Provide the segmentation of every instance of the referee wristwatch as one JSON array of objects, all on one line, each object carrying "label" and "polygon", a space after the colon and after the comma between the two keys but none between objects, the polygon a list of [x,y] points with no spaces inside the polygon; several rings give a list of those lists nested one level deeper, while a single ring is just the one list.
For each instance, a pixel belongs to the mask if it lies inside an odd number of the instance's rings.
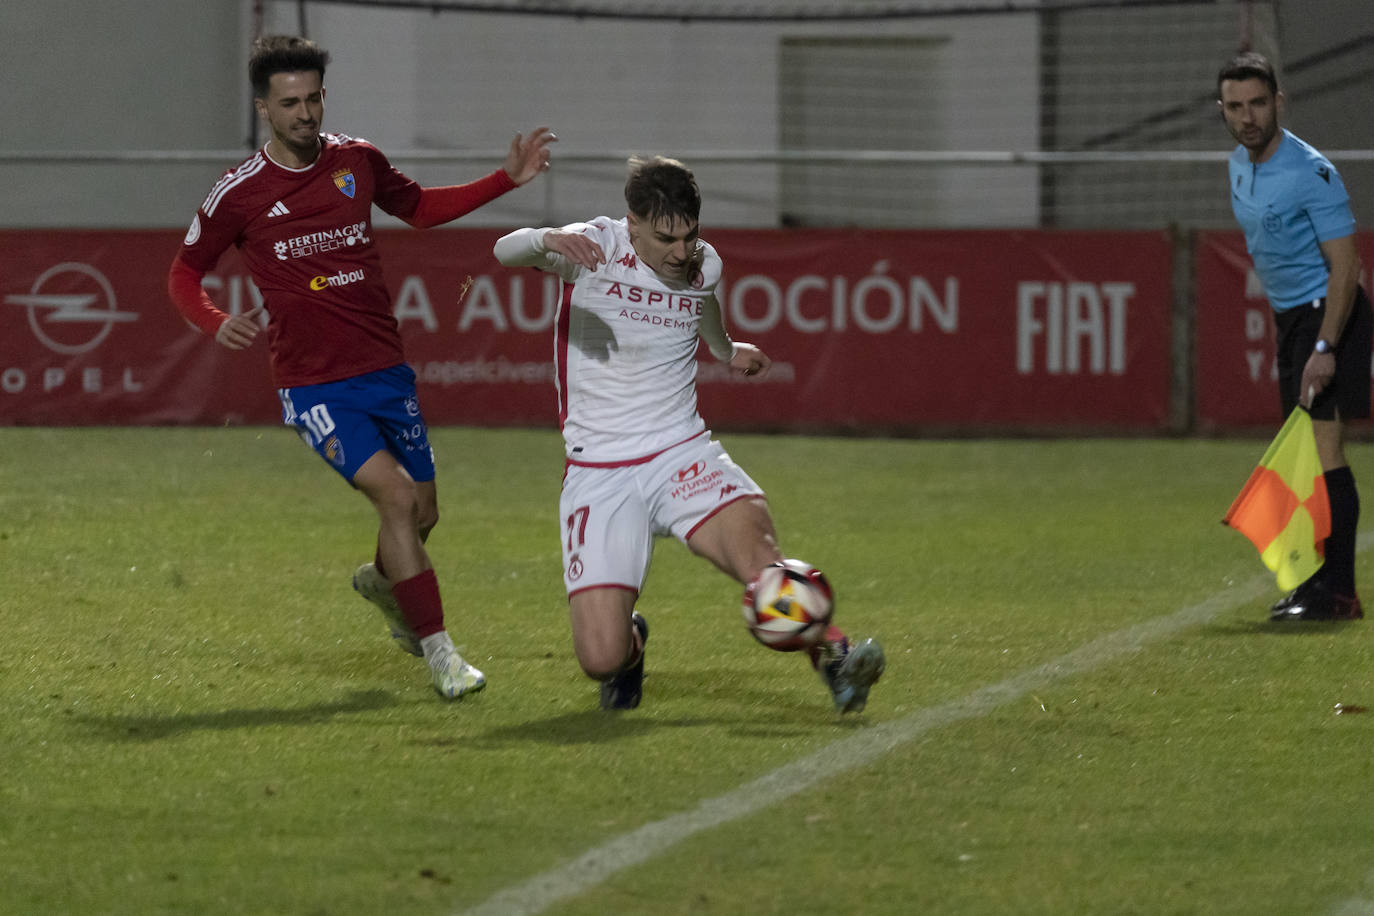
[{"label": "referee wristwatch", "polygon": [[1323,338],[1318,338],[1314,347],[1314,352],[1318,354],[1325,354],[1333,352],[1334,348],[1332,344]]}]

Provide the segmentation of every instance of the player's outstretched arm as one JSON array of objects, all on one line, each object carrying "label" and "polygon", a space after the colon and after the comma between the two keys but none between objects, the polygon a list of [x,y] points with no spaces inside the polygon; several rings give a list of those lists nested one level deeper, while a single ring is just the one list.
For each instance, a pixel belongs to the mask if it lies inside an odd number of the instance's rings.
[{"label": "player's outstretched arm", "polygon": [[502,237],[494,244],[493,253],[504,266],[531,266],[555,272],[569,281],[575,279],[577,268],[596,270],[606,259],[601,245],[587,234],[551,228],[527,228],[517,230]]},{"label": "player's outstretched arm", "polygon": [[511,190],[528,182],[549,167],[549,145],[557,139],[548,127],[538,127],[527,137],[518,133],[513,140],[502,168],[481,179],[461,185],[422,188],[414,209],[410,214],[384,209],[416,228],[430,228],[452,221],[492,201]]},{"label": "player's outstretched arm", "polygon": [[548,145],[558,139],[549,127],[541,126],[534,129],[527,137],[517,133],[512,141],[502,168],[517,186],[525,184],[549,168],[551,152]]},{"label": "player's outstretched arm", "polygon": [[585,269],[594,271],[607,261],[600,243],[585,234],[552,229],[543,235],[543,244],[546,250],[559,255]]}]

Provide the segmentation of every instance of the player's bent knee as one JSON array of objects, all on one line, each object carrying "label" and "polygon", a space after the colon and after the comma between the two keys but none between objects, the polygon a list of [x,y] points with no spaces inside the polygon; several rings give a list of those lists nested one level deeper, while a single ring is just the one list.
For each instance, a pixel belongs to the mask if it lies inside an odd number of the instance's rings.
[{"label": "player's bent knee", "polygon": [[399,525],[409,523],[419,530],[418,513],[418,508],[414,502],[401,499],[395,500],[374,500],[374,504],[384,522],[391,522]]},{"label": "player's bent knee", "polygon": [[385,517],[405,517],[414,519],[418,527],[422,517],[422,507],[414,486],[407,480],[393,478],[383,481],[372,481],[361,487],[369,499],[376,507],[379,513]]}]

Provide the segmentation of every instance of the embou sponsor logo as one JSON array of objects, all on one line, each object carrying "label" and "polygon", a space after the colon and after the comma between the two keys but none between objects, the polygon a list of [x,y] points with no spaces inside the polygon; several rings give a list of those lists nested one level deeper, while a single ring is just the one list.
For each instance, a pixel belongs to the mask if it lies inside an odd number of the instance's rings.
[{"label": "embou sponsor logo", "polygon": [[331,287],[339,287],[362,281],[365,277],[365,271],[360,269],[345,272],[341,271],[335,275],[329,276],[320,275],[312,278],[309,285],[311,290],[318,291]]}]

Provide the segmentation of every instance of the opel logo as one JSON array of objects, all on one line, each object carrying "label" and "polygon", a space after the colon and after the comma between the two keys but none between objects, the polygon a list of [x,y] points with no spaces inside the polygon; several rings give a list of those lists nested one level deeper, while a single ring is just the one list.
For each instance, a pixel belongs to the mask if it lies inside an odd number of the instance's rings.
[{"label": "opel logo", "polygon": [[[118,312],[114,291],[109,282],[99,271],[89,265],[76,262],[64,262],[49,268],[34,281],[29,294],[15,294],[4,296],[5,303],[27,308],[29,325],[37,339],[52,351],[65,354],[78,354],[92,350],[106,338],[115,323],[137,321],[138,313]],[[83,342],[73,343],[55,339],[45,330],[45,326],[51,331],[62,325],[95,327],[93,335]],[[78,274],[86,278],[53,283],[54,279],[65,274]],[[99,292],[85,291],[93,283]]]}]

